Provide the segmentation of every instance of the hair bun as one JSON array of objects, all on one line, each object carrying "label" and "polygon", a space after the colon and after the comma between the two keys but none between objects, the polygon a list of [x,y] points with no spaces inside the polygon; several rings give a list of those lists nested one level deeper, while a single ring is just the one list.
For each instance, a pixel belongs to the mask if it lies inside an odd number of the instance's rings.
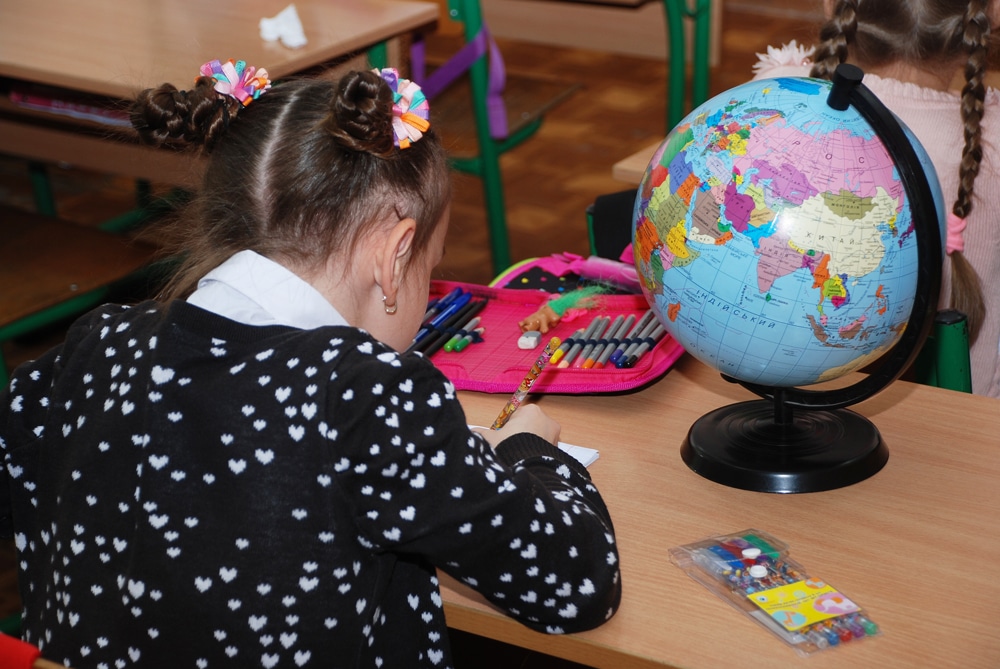
[{"label": "hair bun", "polygon": [[142,91],[137,97],[130,110],[130,119],[142,142],[158,146],[165,145],[177,146],[201,145],[210,150],[224,130],[228,127],[230,116],[235,110],[230,109],[233,103],[221,98],[214,89],[214,81],[208,77],[200,77],[192,90],[180,90],[168,83],[155,88]]},{"label": "hair bun", "polygon": [[394,151],[392,121],[393,94],[387,83],[376,73],[369,71],[352,71],[341,79],[332,105],[333,123],[332,133],[348,148],[381,156],[390,156]]}]

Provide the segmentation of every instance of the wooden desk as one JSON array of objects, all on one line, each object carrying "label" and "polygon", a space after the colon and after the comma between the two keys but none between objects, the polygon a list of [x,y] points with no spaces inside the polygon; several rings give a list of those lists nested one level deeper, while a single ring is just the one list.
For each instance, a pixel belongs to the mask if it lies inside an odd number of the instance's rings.
[{"label": "wooden desk", "polygon": [[[300,49],[288,49],[278,42],[266,42],[259,37],[259,19],[276,15],[289,4],[286,0],[140,0],[92,0],[81,4],[57,0],[31,0],[4,7],[0,30],[0,78],[46,85],[120,100],[132,98],[139,90],[165,82],[182,86],[194,79],[202,62],[213,59],[239,58],[267,70],[273,80],[333,63],[394,37],[427,28],[437,21],[438,8],[435,3],[394,0],[297,0],[296,5],[308,43]],[[199,180],[190,160],[165,151],[155,151],[120,142],[110,142],[107,128],[83,134],[87,126],[20,112],[9,103],[0,106],[0,147],[6,153],[46,162],[63,161],[102,171],[189,187]]]},{"label": "wooden desk", "polygon": [[616,179],[634,185],[638,185],[645,174],[645,172],[654,153],[662,142],[658,141],[615,163],[612,168],[612,176]]},{"label": "wooden desk", "polygon": [[[601,668],[672,667],[719,669],[801,667],[810,669],[852,667],[1000,667],[1000,641],[995,616],[1000,587],[994,568],[1000,552],[1000,401],[900,381],[855,409],[878,426],[891,452],[887,466],[872,478],[845,489],[798,495],[774,495],[727,488],[696,475],[680,460],[679,446],[691,423],[712,408],[756,397],[686,355],[666,377],[640,392],[615,396],[541,396],[536,400],[563,425],[562,440],[600,449],[600,459],[589,468],[611,511],[620,545],[624,595],[618,615],[599,629],[570,636],[547,636],[531,631],[492,609],[481,597],[446,577],[444,596],[448,622],[452,627]],[[790,545],[793,558],[855,600],[882,627],[881,635],[801,658],[781,641],[705,589],[669,561],[668,549],[712,535],[751,528],[767,531]],[[471,424],[492,421],[504,397],[465,392],[460,394]]]}]

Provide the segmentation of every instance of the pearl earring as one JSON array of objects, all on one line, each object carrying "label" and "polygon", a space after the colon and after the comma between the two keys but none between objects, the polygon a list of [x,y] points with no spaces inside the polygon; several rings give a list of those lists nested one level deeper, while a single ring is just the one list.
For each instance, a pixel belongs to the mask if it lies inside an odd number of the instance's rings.
[{"label": "pearl earring", "polygon": [[383,294],[382,299],[384,306],[384,310],[386,314],[391,315],[396,313],[398,308],[397,304],[390,305],[386,303],[387,297]]}]

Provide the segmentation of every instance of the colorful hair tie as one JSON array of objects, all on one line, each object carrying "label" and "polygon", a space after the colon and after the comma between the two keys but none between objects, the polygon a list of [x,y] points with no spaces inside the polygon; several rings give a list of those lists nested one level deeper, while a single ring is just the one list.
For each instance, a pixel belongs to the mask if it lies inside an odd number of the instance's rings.
[{"label": "colorful hair tie", "polygon": [[965,219],[959,217],[953,213],[949,213],[947,217],[946,236],[946,254],[950,255],[953,251],[964,252],[964,239],[963,234],[967,223]]},{"label": "colorful hair tie", "polygon": [[393,91],[393,118],[394,144],[401,149],[407,149],[412,142],[418,141],[430,127],[429,118],[429,104],[419,85],[409,80],[401,78],[396,68],[385,68],[372,70],[383,78]]},{"label": "colorful hair tie", "polygon": [[200,75],[211,77],[216,80],[214,87],[217,93],[230,96],[238,100],[244,107],[269,89],[271,84],[266,69],[246,65],[246,61],[230,59],[223,62],[216,60],[208,61],[200,67]]}]

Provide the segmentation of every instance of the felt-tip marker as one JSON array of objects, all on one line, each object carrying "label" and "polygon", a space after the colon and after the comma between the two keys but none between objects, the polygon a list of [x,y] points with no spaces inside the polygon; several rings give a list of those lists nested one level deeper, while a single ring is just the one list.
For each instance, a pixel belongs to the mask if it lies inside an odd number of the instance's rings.
[{"label": "felt-tip marker", "polygon": [[449,352],[453,351],[460,341],[479,325],[481,320],[480,317],[476,316],[463,325],[448,342],[444,344],[443,349]]},{"label": "felt-tip marker", "polygon": [[574,367],[579,368],[584,364],[594,349],[598,345],[600,337],[605,333],[605,328],[612,320],[608,317],[599,317],[600,321],[587,341],[577,357],[576,356]]},{"label": "felt-tip marker", "polygon": [[630,341],[628,346],[614,363],[616,368],[624,368],[628,360],[633,356],[635,352],[644,340],[649,337],[659,324],[655,318],[652,318],[635,338]]},{"label": "felt-tip marker", "polygon": [[587,358],[580,366],[587,369],[598,368],[597,364],[606,350],[609,356],[613,346],[612,342],[617,336],[626,320],[620,313],[611,324],[603,335],[598,343]]},{"label": "felt-tip marker", "polygon": [[573,345],[584,333],[584,329],[577,329],[571,337],[561,343],[559,347],[550,359],[549,364],[555,365],[562,359]]},{"label": "felt-tip marker", "polygon": [[650,319],[654,317],[652,310],[647,310],[639,320],[622,340],[605,363],[615,364],[624,353],[634,339],[646,326]]},{"label": "felt-tip marker", "polygon": [[665,333],[665,329],[662,324],[658,324],[651,334],[641,342],[634,352],[625,359],[621,367],[626,368],[632,368],[644,354],[648,351],[662,338]]},{"label": "felt-tip marker", "polygon": [[461,352],[471,343],[475,340],[480,338],[485,331],[485,327],[478,327],[460,339],[451,350],[454,352]]},{"label": "felt-tip marker", "polygon": [[603,317],[595,317],[592,321],[581,337],[574,344],[560,361],[557,366],[560,368],[565,368],[569,367],[575,357],[580,353],[587,341],[593,337],[598,327],[600,327],[603,321]]}]

